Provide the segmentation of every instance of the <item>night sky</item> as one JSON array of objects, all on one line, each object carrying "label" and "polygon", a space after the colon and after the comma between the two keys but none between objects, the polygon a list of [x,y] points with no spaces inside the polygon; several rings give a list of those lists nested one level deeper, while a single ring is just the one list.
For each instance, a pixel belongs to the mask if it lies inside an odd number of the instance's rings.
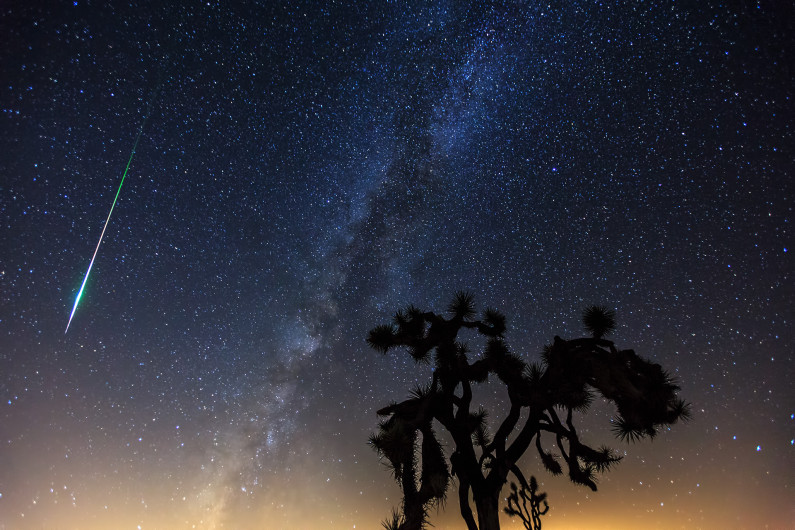
[{"label": "night sky", "polygon": [[[591,491],[549,475],[529,453],[523,469],[538,478],[552,505],[544,529],[787,528],[795,524],[795,376],[793,332],[793,14],[788,2],[744,2],[742,8],[710,2],[504,2],[197,2],[9,2],[0,7],[0,511],[0,529],[374,529],[401,500],[400,490],[367,441],[379,421],[374,411],[430,379],[430,368],[397,353],[384,356],[366,347],[367,331],[410,303],[442,313],[457,289],[474,292],[479,308],[495,307],[508,315],[508,344],[530,362],[554,336],[580,337],[582,308],[597,303],[617,310],[616,343],[661,364],[678,378],[694,418],[639,444],[627,444],[611,438],[609,405],[599,402],[579,423],[586,441],[610,444],[628,456]],[[144,130],[68,334],[66,324],[140,129]],[[507,396],[495,382],[480,386],[477,394],[496,420],[506,412]],[[439,530],[462,528],[455,491],[431,520]],[[503,528],[521,528],[505,516]]]}]

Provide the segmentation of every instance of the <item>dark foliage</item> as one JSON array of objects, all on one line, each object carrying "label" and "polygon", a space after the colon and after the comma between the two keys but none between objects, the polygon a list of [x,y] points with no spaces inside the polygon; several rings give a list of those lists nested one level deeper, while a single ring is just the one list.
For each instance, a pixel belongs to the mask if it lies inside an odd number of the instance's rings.
[{"label": "dark foliage", "polygon": [[507,499],[508,505],[504,509],[505,513],[511,516],[518,516],[522,521],[527,530],[541,530],[541,516],[546,514],[549,510],[549,505],[546,499],[548,494],[538,492],[538,486],[535,476],[530,477],[529,485],[517,467],[514,471],[520,484],[519,488],[515,482],[511,482],[510,486],[511,492]]},{"label": "dark foliage", "polygon": [[459,291],[454,296],[453,300],[448,307],[448,312],[453,314],[454,318],[461,319],[469,319],[475,315],[474,295],[472,293],[464,291]]},{"label": "dark foliage", "polygon": [[592,306],[585,309],[583,313],[583,321],[585,329],[593,335],[593,337],[598,339],[608,335],[614,331],[616,323],[615,318],[615,312],[602,306]]},{"label": "dark foliage", "polygon": [[[451,476],[459,481],[459,509],[469,530],[494,530],[499,528],[498,507],[501,491],[510,472],[519,479],[519,487],[514,483],[506,512],[521,517],[527,529],[540,529],[539,515],[547,512],[546,494],[538,493],[534,477],[527,483],[515,464],[534,442],[544,468],[556,476],[566,471],[571,481],[596,491],[598,477],[622,459],[608,447],[593,448],[582,441],[573,421],[573,411],[586,412],[596,395],[613,402],[618,412],[612,427],[618,438],[627,442],[655,436],[660,428],[689,417],[689,406],[677,396],[678,385],[661,366],[639,357],[633,350],[620,350],[605,337],[615,329],[615,312],[596,305],[583,311],[583,324],[592,336],[568,340],[558,337],[542,351],[542,363],[528,363],[510,350],[503,337],[506,330],[506,317],[492,308],[485,311],[482,320],[474,320],[476,312],[472,293],[458,292],[448,307],[449,318],[410,306],[394,315],[393,323],[372,328],[366,342],[376,350],[385,353],[394,348],[405,348],[414,360],[433,364],[431,381],[414,389],[409,398],[377,411],[386,418],[369,441],[387,463],[404,492],[402,508],[383,524],[389,529],[418,530],[426,526],[428,509],[444,501]],[[492,374],[507,391],[511,409],[493,433],[489,428],[487,412],[481,407],[474,410],[472,385],[486,382]],[[474,355],[458,335],[468,332],[482,336],[485,343],[480,355]],[[448,457],[433,430],[438,425],[449,433],[454,445]],[[544,448],[551,439],[559,453]],[[472,511],[470,494],[478,517]]]}]

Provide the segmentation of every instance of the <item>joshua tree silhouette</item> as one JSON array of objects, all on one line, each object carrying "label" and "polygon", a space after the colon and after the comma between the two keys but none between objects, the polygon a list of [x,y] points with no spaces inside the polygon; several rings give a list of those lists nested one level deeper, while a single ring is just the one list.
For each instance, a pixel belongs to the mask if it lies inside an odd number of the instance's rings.
[{"label": "joshua tree silhouette", "polygon": [[[374,327],[366,340],[371,347],[383,353],[402,346],[416,361],[434,363],[430,384],[416,388],[407,400],[380,409],[377,414],[384,418],[369,443],[386,460],[403,492],[402,508],[383,524],[389,530],[416,530],[425,527],[429,508],[444,501],[451,476],[458,479],[459,508],[469,530],[499,530],[499,498],[510,473],[516,476],[525,491],[540,504],[546,500],[526,483],[516,463],[534,441],[543,466],[553,474],[562,474],[561,456],[572,482],[597,490],[596,477],[622,458],[606,447],[594,448],[582,442],[573,422],[573,411],[586,411],[596,392],[615,403],[618,412],[613,429],[618,438],[631,441],[654,436],[659,428],[689,417],[689,406],[675,394],[680,389],[661,366],[643,359],[630,350],[618,350],[613,342],[605,339],[615,328],[615,314],[598,305],[584,310],[583,321],[591,336],[566,341],[558,337],[542,351],[542,363],[528,363],[509,351],[503,337],[506,330],[506,317],[494,309],[486,309],[477,321],[472,294],[459,291],[448,308],[449,318],[411,306],[396,313],[392,323]],[[484,409],[473,410],[472,384],[485,382],[492,373],[508,390],[510,409],[492,437],[489,432]],[[487,340],[480,356],[474,360],[466,344],[458,340],[460,332],[475,332]],[[450,433],[454,447],[448,458],[434,431],[435,422]],[[544,437],[553,438],[560,452],[559,456],[544,448]],[[470,502],[470,493],[477,515],[477,521]],[[531,523],[537,520],[530,511]]]},{"label": "joshua tree silhouette", "polygon": [[[526,530],[541,530],[541,521],[540,516],[546,514],[549,509],[546,493],[539,493],[536,478],[532,475],[528,484],[520,470],[517,468],[512,470],[521,484],[519,488],[514,481],[510,483],[511,492],[507,499],[509,505],[503,509],[509,516],[519,516],[523,522]],[[543,502],[544,508],[540,509]]]}]

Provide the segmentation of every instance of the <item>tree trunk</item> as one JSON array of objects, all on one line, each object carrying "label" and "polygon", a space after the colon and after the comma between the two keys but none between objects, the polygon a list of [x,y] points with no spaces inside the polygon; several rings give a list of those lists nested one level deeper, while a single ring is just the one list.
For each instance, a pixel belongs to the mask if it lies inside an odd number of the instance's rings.
[{"label": "tree trunk", "polygon": [[478,518],[478,522],[479,530],[500,530],[499,513],[499,491],[494,494],[478,496],[475,500]]},{"label": "tree trunk", "polygon": [[400,526],[400,530],[422,530],[425,522],[425,512],[421,504],[414,502],[416,503],[408,503],[404,508],[404,515],[405,519],[404,523]]},{"label": "tree trunk", "polygon": [[466,523],[468,530],[479,530],[474,518],[472,510],[469,501],[469,494],[470,488],[468,483],[459,480],[459,503],[461,515]]},{"label": "tree trunk", "polygon": [[404,494],[403,505],[404,523],[400,526],[400,530],[423,530],[425,519],[425,508],[419,494],[416,489],[415,480],[415,467],[413,461],[404,464],[402,471],[402,487]]}]

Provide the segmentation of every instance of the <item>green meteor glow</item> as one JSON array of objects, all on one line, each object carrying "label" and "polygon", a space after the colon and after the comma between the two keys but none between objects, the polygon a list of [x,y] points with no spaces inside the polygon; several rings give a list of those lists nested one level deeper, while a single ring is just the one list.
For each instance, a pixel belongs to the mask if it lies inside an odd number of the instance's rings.
[{"label": "green meteor glow", "polygon": [[144,126],[146,122],[147,116],[139,129],[132,151],[124,171],[113,202],[106,220],[98,242],[92,257],[80,288],[78,292],[66,327],[65,334],[67,333],[85,288],[89,275],[91,271],[100,246],[103,239],[113,211],[117,202],[122,188],[139,142]]}]

